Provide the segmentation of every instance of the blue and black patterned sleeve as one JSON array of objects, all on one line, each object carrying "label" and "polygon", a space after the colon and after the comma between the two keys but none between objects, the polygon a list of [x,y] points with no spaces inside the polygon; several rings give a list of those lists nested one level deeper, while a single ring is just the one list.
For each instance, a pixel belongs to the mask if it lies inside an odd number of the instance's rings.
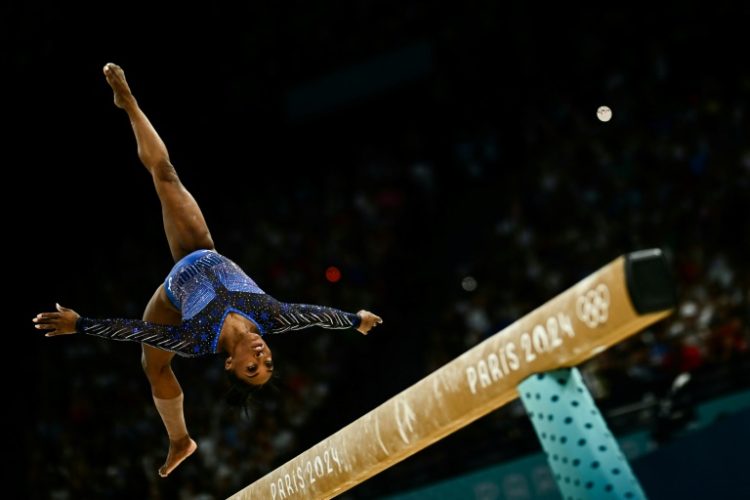
[{"label": "blue and black patterned sleeve", "polygon": [[274,318],[274,326],[268,333],[282,333],[291,330],[299,330],[315,326],[327,329],[355,329],[360,325],[361,319],[357,314],[349,313],[333,308],[324,306],[304,304],[280,303],[281,307],[279,312]]},{"label": "blue and black patterned sleeve", "polygon": [[194,338],[185,334],[189,326],[184,323],[180,325],[167,325],[132,319],[95,319],[80,317],[77,322],[76,327],[77,332],[96,336],[112,340],[123,341],[129,341],[147,344],[160,349],[174,352],[185,357],[193,357],[202,354],[199,344]]},{"label": "blue and black patterned sleeve", "polygon": [[264,334],[274,334],[303,329],[316,326],[326,329],[355,329],[360,326],[361,318],[356,314],[347,312],[326,306],[288,303],[281,302],[266,294],[241,294],[245,296],[236,304],[239,309],[247,311],[256,321]]}]

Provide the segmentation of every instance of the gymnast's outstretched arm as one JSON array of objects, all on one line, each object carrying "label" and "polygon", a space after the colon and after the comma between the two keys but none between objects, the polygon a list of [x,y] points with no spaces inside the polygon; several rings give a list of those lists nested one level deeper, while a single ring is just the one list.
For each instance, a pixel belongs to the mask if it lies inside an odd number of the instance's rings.
[{"label": "gymnast's outstretched arm", "polygon": [[355,329],[366,335],[375,326],[382,323],[382,318],[366,310],[361,310],[354,314],[330,307],[318,305],[289,303],[281,302],[266,294],[237,293],[232,301],[238,309],[249,307],[261,328],[263,333],[275,334],[304,329],[317,326],[326,329],[340,330],[347,329]]},{"label": "gymnast's outstretched arm", "polygon": [[186,329],[186,325],[166,325],[134,319],[95,319],[82,317],[73,310],[56,304],[57,312],[47,312],[38,314],[33,320],[37,329],[48,330],[45,336],[50,337],[78,333],[84,333],[112,340],[136,342],[179,354],[186,357],[196,356],[194,349],[195,341],[183,334]]},{"label": "gymnast's outstretched arm", "polygon": [[[37,329],[48,330],[46,337],[70,334],[79,332],[114,340],[138,342],[188,357],[198,355],[193,335],[185,335],[188,329],[196,326],[189,323],[183,323],[179,325],[165,325],[134,319],[94,319],[82,317],[71,309],[56,304],[57,312],[47,312],[38,314],[33,320]],[[383,322],[380,317],[366,310],[361,310],[356,314],[348,313],[334,308],[316,305],[282,303],[265,294],[238,294],[234,301],[239,310],[243,309],[256,319],[263,332],[274,334],[304,329],[316,326],[327,329],[356,329],[365,335],[374,327]]]}]

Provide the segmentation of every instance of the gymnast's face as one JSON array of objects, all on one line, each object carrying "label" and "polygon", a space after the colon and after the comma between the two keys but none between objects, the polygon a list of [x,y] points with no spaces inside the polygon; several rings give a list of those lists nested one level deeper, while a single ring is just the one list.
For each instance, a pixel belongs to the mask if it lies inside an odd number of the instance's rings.
[{"label": "gymnast's face", "polygon": [[272,357],[272,352],[261,336],[253,333],[248,341],[237,346],[234,353],[226,359],[225,365],[225,369],[233,372],[236,377],[247,384],[254,385],[264,385],[271,377],[274,367]]}]

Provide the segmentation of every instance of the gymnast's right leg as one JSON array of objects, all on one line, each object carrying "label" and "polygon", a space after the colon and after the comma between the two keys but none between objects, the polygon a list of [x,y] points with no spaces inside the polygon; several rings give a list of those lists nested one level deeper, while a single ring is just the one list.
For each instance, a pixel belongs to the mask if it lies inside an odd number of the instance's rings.
[{"label": "gymnast's right leg", "polygon": [[[105,77],[113,91],[115,105],[127,112],[136,139],[139,158],[151,175],[162,206],[163,222],[171,253],[175,261],[198,249],[213,249],[213,242],[202,214],[196,202],[180,181],[170,161],[166,147],[147,117],[139,107],[128,85],[123,71],[119,66],[109,63],[104,68]],[[197,449],[196,443],[190,438],[186,428],[183,409],[183,392],[171,368],[172,353],[143,345],[142,363],[151,387],[154,402],[167,430],[170,441],[169,452],[165,463],[158,471],[163,478]],[[143,320],[166,324],[179,324],[181,320],[180,312],[175,309],[169,301],[162,285],[157,290],[147,306]]]},{"label": "gymnast's right leg", "polygon": [[104,68],[104,73],[109,84],[113,90],[115,105],[125,110],[128,115],[136,139],[139,158],[151,175],[161,204],[164,227],[171,253],[175,262],[194,251],[204,249],[214,250],[214,244],[203,215],[196,201],[181,182],[169,158],[167,148],[145,114],[140,108],[129,87],[122,68],[109,62]]}]

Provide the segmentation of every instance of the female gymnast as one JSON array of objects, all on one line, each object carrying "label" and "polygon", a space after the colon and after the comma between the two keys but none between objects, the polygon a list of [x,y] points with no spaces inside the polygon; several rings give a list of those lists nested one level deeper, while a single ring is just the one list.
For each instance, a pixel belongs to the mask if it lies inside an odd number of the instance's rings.
[{"label": "female gymnast", "polygon": [[223,365],[233,383],[247,389],[265,384],[271,376],[274,366],[271,351],[265,341],[264,335],[317,326],[329,329],[355,329],[365,335],[383,320],[365,309],[354,314],[323,306],[279,302],[267,294],[233,262],[217,252],[200,208],[181,182],[171,162],[165,145],[132,94],[121,67],[109,62],[102,70],[114,94],[114,104],[127,113],[135,136],[139,158],[151,175],[161,204],[164,229],[175,264],[165,281],[157,289],[146,306],[143,320],[125,319],[95,319],[82,317],[73,310],[56,304],[56,312],[39,313],[33,320],[37,329],[47,330],[46,336],[84,333],[115,340],[140,342],[142,346],[142,365],[151,387],[154,402],[166,428],[170,443],[166,461],[158,472],[164,478],[198,448],[187,431],[183,410],[183,392],[171,368],[173,356],[194,357],[223,352],[228,354]]}]

